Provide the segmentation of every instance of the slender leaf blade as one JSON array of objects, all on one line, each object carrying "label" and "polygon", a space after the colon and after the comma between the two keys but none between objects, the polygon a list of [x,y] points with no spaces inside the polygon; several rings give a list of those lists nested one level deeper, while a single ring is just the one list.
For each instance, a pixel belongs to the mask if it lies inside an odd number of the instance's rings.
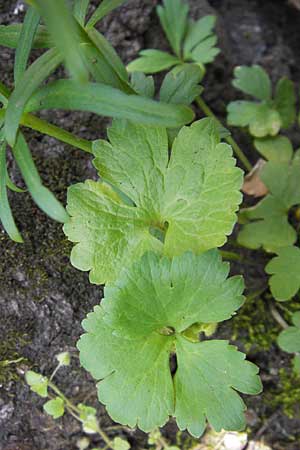
[{"label": "slender leaf blade", "polygon": [[6,150],[6,143],[4,140],[0,145],[0,219],[3,226],[5,230],[11,239],[16,242],[21,243],[23,242],[22,236],[20,234],[15,223],[8,200],[6,186]]},{"label": "slender leaf blade", "polygon": [[29,148],[23,135],[19,131],[15,146],[11,149],[30,193],[33,199],[40,209],[44,211],[48,216],[57,221],[64,223],[68,220],[68,216],[66,210],[49,189],[43,186],[42,182],[31,155]]},{"label": "slender leaf blade", "polygon": [[79,110],[92,112],[101,115],[120,118],[125,118],[137,122],[168,127],[176,127],[192,121],[194,114],[190,108],[180,105],[171,105],[135,95],[129,95],[110,86],[98,83],[86,83],[83,90],[81,84],[70,80],[60,80],[39,89],[30,99],[26,107],[26,112],[37,111],[43,109],[58,109]]},{"label": "slender leaf blade", "polygon": [[128,64],[127,69],[130,72],[143,72],[149,74],[159,72],[170,68],[181,63],[180,59],[175,56],[163,51],[152,49],[143,50],[139,53],[140,57]]},{"label": "slender leaf blade", "polygon": [[[10,48],[17,48],[17,47],[21,33],[22,28],[22,24],[13,24],[9,25],[0,25],[0,46],[4,46]],[[32,44],[32,48],[38,49],[45,48],[45,49],[54,45],[49,34],[45,26],[39,25]]]},{"label": "slender leaf blade", "polygon": [[74,7],[73,9],[75,18],[76,18],[80,25],[84,27],[85,23],[85,20],[87,13],[90,1],[91,0],[75,0]]},{"label": "slender leaf blade", "polygon": [[88,22],[86,26],[87,29],[94,27],[95,24],[112,11],[124,3],[125,3],[126,0],[102,0],[101,4],[98,7]]},{"label": "slender leaf blade", "polygon": [[50,49],[35,61],[26,71],[9,99],[5,117],[5,133],[6,139],[10,146],[13,146],[15,142],[20,120],[24,110],[25,105],[32,94],[38,87],[56,68],[61,63],[62,58],[56,49]]},{"label": "slender leaf blade", "polygon": [[40,15],[36,9],[30,6],[25,16],[24,22],[22,27],[16,51],[14,67],[14,80],[16,85],[22,77],[26,70],[28,60],[34,39],[40,19]]}]

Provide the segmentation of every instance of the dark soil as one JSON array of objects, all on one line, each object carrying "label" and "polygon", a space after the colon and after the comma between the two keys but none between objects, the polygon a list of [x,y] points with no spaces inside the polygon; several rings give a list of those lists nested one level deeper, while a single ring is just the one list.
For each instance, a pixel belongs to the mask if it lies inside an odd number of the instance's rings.
[{"label": "dark soil", "polygon": [[[16,245],[2,232],[0,251],[0,360],[13,360],[22,357],[23,361],[0,369],[0,450],[72,450],[77,448],[76,443],[83,435],[80,425],[69,415],[55,422],[43,412],[41,400],[26,386],[22,374],[28,367],[49,376],[55,366],[55,354],[68,350],[74,355],[71,368],[62,369],[56,376],[56,384],[75,402],[86,402],[97,407],[103,428],[113,424],[97,401],[94,383],[87,373],[79,367],[75,345],[81,333],[81,320],[101,298],[102,289],[89,283],[87,274],[78,271],[69,264],[70,244],[66,241],[60,225],[45,217],[26,194],[11,194],[11,202],[17,223],[25,239],[24,245]],[[225,118],[225,104],[237,97],[237,93],[231,86],[232,70],[235,65],[258,63],[264,66],[275,81],[284,74],[298,83],[300,79],[300,12],[283,0],[189,0],[195,19],[210,12],[218,16],[218,31],[222,53],[208,70],[205,80],[205,98],[221,119]],[[263,396],[246,399],[249,409],[247,416],[250,434],[264,439],[274,449],[300,450],[300,420],[288,418],[284,413],[281,400],[283,393],[278,370],[289,365],[289,359],[271,342],[279,331],[269,312],[266,297],[246,305],[237,318],[222,326],[217,333],[218,337],[233,338],[242,350],[249,341],[248,358],[260,366],[265,389]],[[149,47],[168,48],[159,26],[155,13],[156,0],[130,0],[125,5],[103,21],[102,28],[125,62],[135,57],[140,49]],[[95,176],[90,157],[82,152],[30,131],[25,132],[43,181],[64,202],[67,188],[70,184]],[[59,113],[49,115],[52,121],[88,139],[103,137],[108,120],[87,114]],[[233,273],[243,273],[249,293],[261,289],[266,283],[263,268],[267,259],[263,253],[242,251],[251,264],[233,264]],[[0,79],[11,86],[13,64],[13,51],[0,48]],[[0,0],[0,24],[6,24],[22,20],[22,13],[14,16],[15,2]],[[134,449],[147,448],[146,435],[138,431],[125,433]],[[257,158],[246,135],[235,133],[236,137],[253,163]],[[175,443],[177,429],[171,422],[165,429],[165,436]],[[12,161],[9,166],[14,180],[22,186],[22,180]],[[296,149],[300,143],[300,131],[293,130],[289,133]],[[103,444],[91,436],[91,447]],[[293,395],[292,382],[286,397],[291,400]]]}]

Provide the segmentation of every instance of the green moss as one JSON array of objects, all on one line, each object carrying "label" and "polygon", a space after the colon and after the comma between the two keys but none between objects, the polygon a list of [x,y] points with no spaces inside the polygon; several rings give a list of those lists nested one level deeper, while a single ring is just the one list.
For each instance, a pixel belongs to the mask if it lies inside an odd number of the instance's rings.
[{"label": "green moss", "polygon": [[275,342],[279,332],[278,326],[271,317],[267,303],[260,297],[249,297],[246,300],[243,306],[232,320],[232,328],[233,332],[232,337],[233,340],[238,340],[244,344],[245,350],[247,352],[256,350],[267,350],[270,348],[271,344]]},{"label": "green moss", "polygon": [[276,389],[269,393],[267,397],[267,401],[272,407],[276,408],[281,407],[285,415],[291,418],[300,418],[300,376],[293,372],[291,368],[287,369],[280,369],[279,374],[280,378]]},{"label": "green moss", "polygon": [[26,334],[22,334],[15,332],[11,332],[7,335],[6,339],[0,342],[0,384],[5,384],[13,380],[17,380],[19,376],[16,370],[17,366],[21,363],[28,363],[27,359],[21,356],[17,349],[18,348],[22,347],[28,343],[28,337]]}]

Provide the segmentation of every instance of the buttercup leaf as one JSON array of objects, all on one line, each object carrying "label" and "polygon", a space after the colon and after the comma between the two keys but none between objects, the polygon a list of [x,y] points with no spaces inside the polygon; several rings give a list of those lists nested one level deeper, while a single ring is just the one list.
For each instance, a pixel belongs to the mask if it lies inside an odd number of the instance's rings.
[{"label": "buttercup leaf", "polygon": [[267,265],[265,269],[267,273],[271,275],[269,282],[272,294],[277,301],[286,301],[292,298],[297,293],[300,288],[300,275],[299,271],[300,263],[300,248],[293,246],[288,247],[277,250],[277,254]]},{"label": "buttercup leaf", "polygon": [[267,251],[277,251],[277,249],[291,245],[295,242],[297,237],[296,232],[292,226],[288,223],[288,211],[291,207],[300,203],[300,187],[298,182],[299,176],[300,166],[298,158],[295,156],[292,162],[277,162],[271,161],[265,164],[261,172],[261,179],[271,193],[253,207],[241,211],[242,219],[251,222],[244,225],[238,237],[238,242],[243,245],[249,248],[256,249],[262,246]]},{"label": "buttercup leaf", "polygon": [[286,162],[291,160],[293,153],[293,149],[292,145],[290,141],[287,137],[283,136],[278,136],[274,137],[268,137],[260,139],[255,139],[254,142],[255,147],[262,156],[266,159],[270,161],[281,162]]},{"label": "buttercup leaf", "polygon": [[283,350],[289,353],[293,353],[300,352],[300,328],[296,327],[297,326],[292,326],[282,331],[278,337],[278,344],[282,350]]},{"label": "buttercup leaf", "polygon": [[234,73],[235,78],[233,81],[233,86],[245,93],[254,97],[259,100],[265,101],[270,100],[271,96],[271,83],[270,79],[268,75],[263,68],[257,65],[254,65],[250,67],[244,66],[240,66],[235,68]]},{"label": "buttercup leaf", "polygon": [[[147,127],[123,121],[115,121],[108,133],[110,142],[96,141],[94,145],[95,165],[101,177],[99,182],[88,181],[71,187],[68,194],[68,212],[72,217],[63,229],[71,241],[76,243],[71,255],[72,264],[82,270],[91,270],[90,280],[95,283],[102,283],[114,280],[124,265],[129,265],[147,250],[153,250],[170,256],[178,255],[190,249],[197,253],[223,245],[235,222],[235,213],[241,200],[240,188],[242,183],[242,171],[235,167],[231,147],[220,142],[216,124],[213,120],[203,119],[188,127],[182,128],[174,142],[170,159],[169,157],[167,133],[165,129],[158,127]],[[121,192],[134,203],[124,202],[117,192]]]},{"label": "buttercup leaf", "polygon": [[190,105],[203,90],[199,83],[203,77],[203,72],[198,65],[192,64],[184,64],[176,67],[166,75],[161,86],[160,93],[160,100],[163,102]]},{"label": "buttercup leaf", "polygon": [[156,73],[170,68],[181,63],[181,61],[175,56],[163,51],[152,49],[143,50],[139,53],[140,57],[128,64],[127,69],[130,73],[131,72]]},{"label": "buttercup leaf", "polygon": [[[195,437],[201,435],[204,431],[206,419],[218,430],[222,428],[239,429],[244,426],[243,411],[245,407],[235,390],[251,394],[259,393],[261,387],[256,366],[244,360],[244,355],[224,341],[189,342],[182,333],[195,322],[211,323],[229,318],[243,304],[243,284],[240,276],[227,279],[229,266],[223,263],[217,251],[212,250],[197,256],[189,252],[171,259],[148,252],[129,269],[125,268],[119,280],[105,289],[105,298],[83,322],[83,326],[87,333],[82,336],[78,344],[82,365],[100,382],[98,386],[99,400],[105,404],[110,415],[116,421],[133,427],[137,425],[144,431],[149,431],[164,424],[170,415],[174,415],[181,430],[187,428]],[[177,354],[178,367],[174,380],[170,372],[169,357],[173,351]]]},{"label": "buttercup leaf", "polygon": [[280,115],[283,128],[287,128],[291,126],[295,122],[296,114],[296,98],[295,89],[294,85],[292,81],[286,78],[281,78],[278,82],[276,86],[275,98],[275,102],[276,108]]}]

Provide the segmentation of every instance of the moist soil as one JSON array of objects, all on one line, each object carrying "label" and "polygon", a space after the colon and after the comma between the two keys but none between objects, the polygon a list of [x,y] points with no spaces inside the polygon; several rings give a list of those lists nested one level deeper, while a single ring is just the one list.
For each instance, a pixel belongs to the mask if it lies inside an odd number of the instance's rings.
[{"label": "moist soil", "polygon": [[[76,343],[82,331],[80,323],[85,316],[102,298],[102,288],[89,283],[88,274],[75,270],[68,261],[71,248],[63,233],[61,225],[52,221],[38,209],[27,193],[19,194],[11,193],[10,198],[16,221],[25,241],[23,245],[12,243],[2,231],[0,237],[0,360],[22,360],[4,367],[0,362],[0,450],[72,450],[77,448],[77,441],[84,436],[78,423],[68,414],[55,422],[42,411],[43,401],[26,386],[23,375],[28,368],[50,375],[56,364],[55,355],[62,351],[70,351],[73,356],[71,366],[60,370],[55,378],[56,383],[74,403],[84,402],[96,407],[103,429],[114,425],[98,402],[93,380],[79,365]],[[217,14],[219,42],[222,52],[208,69],[204,83],[206,100],[219,117],[224,121],[226,103],[239,97],[231,85],[232,72],[235,65],[262,64],[275,81],[285,74],[298,84],[300,77],[300,10],[283,0],[189,0],[193,17],[198,18],[206,14]],[[283,383],[280,371],[291,364],[289,358],[278,349],[273,340],[280,330],[270,315],[268,295],[247,303],[236,319],[227,322],[218,329],[216,336],[231,339],[242,350],[247,350],[249,359],[260,366],[265,391],[260,397],[246,398],[248,431],[252,438],[264,440],[273,449],[300,449],[299,395],[293,418],[289,418],[284,412],[287,402],[296,397],[294,384]],[[103,20],[101,28],[126,63],[133,59],[141,48],[168,49],[168,45],[160,29],[155,12],[156,0],[129,0],[127,4]],[[96,176],[89,155],[34,132],[26,130],[27,138],[44,183],[65,203],[67,186]],[[104,137],[109,120],[89,114],[59,112],[44,116],[53,122],[87,139]],[[227,247],[241,253],[245,262],[232,264],[232,272],[244,274],[248,293],[258,291],[267,284],[263,268],[267,260],[263,252],[251,252],[231,245]],[[10,86],[13,78],[13,51],[0,47],[0,66],[1,80]],[[147,436],[139,431],[113,429],[108,432],[111,437],[124,435],[129,441],[133,449],[147,448]],[[0,24],[14,23],[23,19],[23,12],[15,13],[16,3],[8,0],[0,0]],[[253,164],[258,159],[246,134],[233,133]],[[164,436],[174,444],[176,440],[177,426],[171,421],[163,430]],[[22,187],[22,180],[13,160],[8,161],[13,180]],[[288,134],[292,139],[296,149],[300,143],[300,132],[293,128]],[[99,439],[90,435],[91,448],[104,446]],[[187,442],[183,432],[181,448],[190,448]]]}]

